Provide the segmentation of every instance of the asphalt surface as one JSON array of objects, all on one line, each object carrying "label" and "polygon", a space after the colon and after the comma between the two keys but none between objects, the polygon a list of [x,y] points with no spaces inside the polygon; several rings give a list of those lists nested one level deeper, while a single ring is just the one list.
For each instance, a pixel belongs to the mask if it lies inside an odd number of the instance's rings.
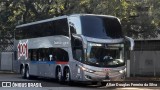
[{"label": "asphalt surface", "polygon": [[[147,87],[122,87],[124,86],[119,87],[111,86],[113,85],[107,86],[101,86],[100,84],[96,85],[87,84],[76,82],[71,85],[59,84],[56,80],[47,78],[39,78],[30,80],[24,79],[22,79],[21,75],[13,73],[14,72],[4,72],[0,71],[0,83],[1,83],[0,85],[2,85],[2,82],[12,82],[12,86],[14,81],[15,83],[19,82],[21,83],[26,82],[31,82],[42,83],[43,85],[50,86],[48,87],[43,86],[45,87],[0,87],[0,90],[107,90],[105,89],[110,90],[160,90],[160,87],[159,86],[149,87],[145,86]],[[17,84],[13,84],[15,85]],[[159,82],[158,83],[159,85]]]}]

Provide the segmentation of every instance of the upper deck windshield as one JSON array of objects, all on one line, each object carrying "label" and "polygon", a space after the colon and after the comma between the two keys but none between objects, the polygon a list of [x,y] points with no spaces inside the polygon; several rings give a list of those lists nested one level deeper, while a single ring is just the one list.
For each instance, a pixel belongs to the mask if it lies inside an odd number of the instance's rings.
[{"label": "upper deck windshield", "polygon": [[85,36],[97,38],[107,39],[110,38],[114,39],[117,38],[121,38],[123,37],[120,23],[117,18],[104,17],[100,16],[81,16],[80,19],[81,20],[82,34]]},{"label": "upper deck windshield", "polygon": [[88,44],[87,55],[87,62],[86,62],[87,64],[99,67],[114,67],[123,66],[125,63],[123,57],[123,44],[104,44],[94,43],[90,43]]}]

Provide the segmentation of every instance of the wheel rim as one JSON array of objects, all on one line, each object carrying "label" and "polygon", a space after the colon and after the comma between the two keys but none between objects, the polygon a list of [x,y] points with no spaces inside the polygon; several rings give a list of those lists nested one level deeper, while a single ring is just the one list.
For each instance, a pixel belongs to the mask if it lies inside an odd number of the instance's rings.
[{"label": "wheel rim", "polygon": [[26,72],[26,78],[29,78],[29,69],[27,69]]},{"label": "wheel rim", "polygon": [[66,71],[66,81],[68,81],[69,83],[70,79],[70,74],[68,68]]},{"label": "wheel rim", "polygon": [[21,72],[22,77],[26,76],[25,75],[25,69],[23,68],[22,67]]},{"label": "wheel rim", "polygon": [[106,86],[107,83],[105,82],[101,82],[101,83],[102,86]]},{"label": "wheel rim", "polygon": [[61,71],[59,67],[58,72],[58,76],[57,74],[58,80],[59,81],[61,81]]}]

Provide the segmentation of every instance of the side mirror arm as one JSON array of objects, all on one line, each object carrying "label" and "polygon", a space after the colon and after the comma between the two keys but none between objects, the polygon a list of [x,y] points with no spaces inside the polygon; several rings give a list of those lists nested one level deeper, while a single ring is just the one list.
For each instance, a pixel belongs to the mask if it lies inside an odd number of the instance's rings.
[{"label": "side mirror arm", "polygon": [[133,39],[129,37],[125,36],[125,37],[129,42],[130,40],[130,49],[131,51],[134,50],[134,46],[135,44]]}]

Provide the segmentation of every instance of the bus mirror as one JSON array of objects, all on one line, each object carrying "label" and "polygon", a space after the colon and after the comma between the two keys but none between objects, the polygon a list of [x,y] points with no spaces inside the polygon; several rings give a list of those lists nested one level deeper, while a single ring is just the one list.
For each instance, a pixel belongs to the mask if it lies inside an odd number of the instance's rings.
[{"label": "bus mirror", "polygon": [[133,50],[134,48],[134,40],[132,38],[125,36],[126,39],[130,41],[130,50]]},{"label": "bus mirror", "polygon": [[82,50],[78,49],[75,50],[76,56],[77,61],[78,60],[79,60],[83,59],[81,58],[82,54]]},{"label": "bus mirror", "polygon": [[83,47],[86,48],[87,48],[87,41],[83,35],[79,35],[82,37],[83,43]]}]

